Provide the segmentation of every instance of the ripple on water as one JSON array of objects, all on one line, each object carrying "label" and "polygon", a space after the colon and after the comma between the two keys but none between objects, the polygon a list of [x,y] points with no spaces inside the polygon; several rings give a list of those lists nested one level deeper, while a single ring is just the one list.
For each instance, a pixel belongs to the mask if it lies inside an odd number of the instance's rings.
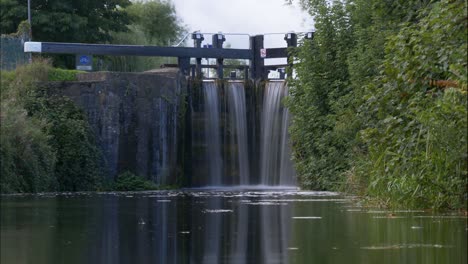
[{"label": "ripple on water", "polygon": [[450,248],[454,246],[435,244],[396,244],[394,245],[387,245],[371,246],[361,247],[361,249],[368,250],[392,250],[405,249],[424,248]]},{"label": "ripple on water", "polygon": [[296,217],[292,217],[292,219],[307,220],[315,220],[322,219],[322,217],[318,216],[294,216]]},{"label": "ripple on water", "polygon": [[207,213],[232,213],[233,211],[234,210],[226,209],[207,209],[202,212]]}]

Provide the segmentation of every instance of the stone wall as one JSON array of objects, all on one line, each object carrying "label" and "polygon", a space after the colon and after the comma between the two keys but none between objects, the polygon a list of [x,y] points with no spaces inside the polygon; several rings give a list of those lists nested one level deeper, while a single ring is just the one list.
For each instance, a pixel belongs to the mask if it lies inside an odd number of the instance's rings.
[{"label": "stone wall", "polygon": [[95,134],[97,142],[102,151],[104,159],[103,167],[107,170],[107,179],[112,180],[121,172],[130,171],[159,184],[170,184],[181,183],[183,174],[185,135],[187,83],[185,77],[176,70],[166,70],[141,73],[123,73],[97,72],[78,75],[79,82],[59,82],[50,84],[54,92],[70,98],[83,109]]}]

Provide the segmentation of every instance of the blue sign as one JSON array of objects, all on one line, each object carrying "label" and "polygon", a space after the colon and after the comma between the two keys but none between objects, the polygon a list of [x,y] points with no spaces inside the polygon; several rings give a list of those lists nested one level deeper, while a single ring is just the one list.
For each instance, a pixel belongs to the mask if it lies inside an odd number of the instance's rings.
[{"label": "blue sign", "polygon": [[92,69],[93,62],[92,61],[92,55],[76,55],[76,69],[78,70],[91,71]]},{"label": "blue sign", "polygon": [[79,59],[79,63],[83,65],[87,65],[90,64],[91,60],[89,56],[87,55],[81,55]]}]

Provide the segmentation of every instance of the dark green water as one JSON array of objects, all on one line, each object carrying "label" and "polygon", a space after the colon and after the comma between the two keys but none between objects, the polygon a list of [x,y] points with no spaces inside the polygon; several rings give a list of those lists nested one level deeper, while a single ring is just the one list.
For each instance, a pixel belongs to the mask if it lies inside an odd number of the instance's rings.
[{"label": "dark green water", "polygon": [[467,263],[467,217],[456,215],[435,215],[416,211],[389,212],[360,208],[346,198],[327,193],[284,191],[191,191],[156,192],[133,194],[114,193],[102,194],[74,194],[23,196],[1,196],[1,264],[37,263],[268,263]]}]

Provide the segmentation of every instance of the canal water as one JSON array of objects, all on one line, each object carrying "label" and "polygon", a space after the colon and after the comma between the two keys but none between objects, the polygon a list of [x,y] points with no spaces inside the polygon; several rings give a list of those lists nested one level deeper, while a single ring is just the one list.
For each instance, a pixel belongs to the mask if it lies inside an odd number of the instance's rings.
[{"label": "canal water", "polygon": [[196,189],[134,193],[98,193],[1,196],[1,264],[44,263],[205,263],[432,263],[467,263],[467,220],[465,216],[453,214],[435,214],[422,211],[387,211],[362,207],[350,198],[327,192],[303,192],[291,189],[283,190],[278,188],[266,190],[214,189]]}]

